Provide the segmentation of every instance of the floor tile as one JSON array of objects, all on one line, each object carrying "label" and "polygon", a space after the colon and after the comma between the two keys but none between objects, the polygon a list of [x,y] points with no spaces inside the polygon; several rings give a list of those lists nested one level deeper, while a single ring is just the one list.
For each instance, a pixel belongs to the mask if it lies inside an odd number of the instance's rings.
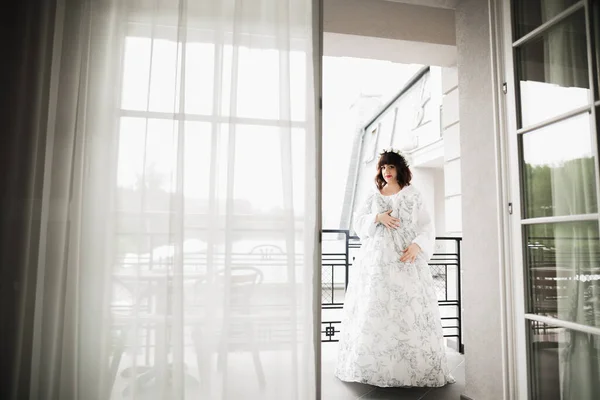
[{"label": "floor tile", "polygon": [[461,395],[464,391],[465,385],[465,371],[464,364],[462,364],[453,371],[453,375],[456,379],[456,383],[448,385],[442,388],[436,388],[431,390],[424,396],[422,400],[459,400]]},{"label": "floor tile", "polygon": [[329,382],[323,381],[322,392],[322,400],[354,400],[362,397],[376,389],[372,386],[356,383],[349,383],[340,381],[335,378],[338,382]]},{"label": "floor tile", "polygon": [[446,354],[449,368],[451,371],[455,370],[460,364],[464,362],[464,355],[454,351],[448,351]]},{"label": "floor tile", "polygon": [[322,374],[322,400],[353,400],[375,389],[373,386],[350,382],[343,382],[334,376],[335,365],[337,357],[337,343],[324,343],[322,346],[321,362]]}]

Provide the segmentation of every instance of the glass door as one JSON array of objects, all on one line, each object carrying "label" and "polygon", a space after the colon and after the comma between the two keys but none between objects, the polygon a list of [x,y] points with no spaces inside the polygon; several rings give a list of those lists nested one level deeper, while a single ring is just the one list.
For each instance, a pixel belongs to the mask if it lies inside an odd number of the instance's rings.
[{"label": "glass door", "polygon": [[514,255],[515,275],[519,292],[516,314],[517,360],[521,359],[522,377],[526,377],[527,384],[523,394],[534,400],[585,400],[600,399],[600,238],[598,200],[600,196],[598,145],[600,102],[598,87],[600,55],[600,0],[512,0],[510,14],[512,29],[510,41],[508,81],[512,105],[509,109],[509,154],[512,172]]}]

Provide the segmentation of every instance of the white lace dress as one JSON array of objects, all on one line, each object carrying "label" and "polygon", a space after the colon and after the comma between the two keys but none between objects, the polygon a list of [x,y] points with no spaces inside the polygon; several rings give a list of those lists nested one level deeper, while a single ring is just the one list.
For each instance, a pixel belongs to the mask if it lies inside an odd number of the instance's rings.
[{"label": "white lace dress", "polygon": [[[421,193],[411,185],[392,196],[384,196],[374,189],[354,219],[354,227],[362,242],[362,248],[352,267],[344,308],[344,319],[341,330],[338,359],[335,375],[343,381],[364,383],[382,387],[438,387],[455,382],[448,369],[439,310],[431,273],[427,263],[432,253],[435,240],[431,220],[424,207]],[[391,210],[393,216],[400,219],[401,226],[393,230],[375,222],[376,214]],[[423,249],[413,264],[400,262],[401,252],[413,241]]]}]

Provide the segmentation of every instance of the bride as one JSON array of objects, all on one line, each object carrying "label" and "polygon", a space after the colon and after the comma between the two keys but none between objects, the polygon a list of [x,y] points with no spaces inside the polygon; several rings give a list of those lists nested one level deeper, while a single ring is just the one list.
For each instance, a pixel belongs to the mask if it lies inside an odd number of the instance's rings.
[{"label": "bride", "polygon": [[382,152],[377,166],[376,186],[367,198],[362,208],[355,214],[354,227],[362,242],[362,247],[353,267],[355,273],[349,283],[344,308],[344,320],[341,331],[338,360],[335,375],[343,381],[364,383],[382,387],[439,387],[454,382],[447,365],[440,315],[428,261],[432,254],[435,240],[431,220],[424,206],[422,196],[410,183],[412,175],[404,157],[397,152],[391,150]]}]

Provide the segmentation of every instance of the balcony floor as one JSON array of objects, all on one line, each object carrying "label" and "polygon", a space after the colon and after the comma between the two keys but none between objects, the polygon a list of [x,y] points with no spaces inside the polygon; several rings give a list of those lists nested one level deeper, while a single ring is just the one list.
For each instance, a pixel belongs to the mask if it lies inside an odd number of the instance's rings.
[{"label": "balcony floor", "polygon": [[356,399],[399,400],[459,400],[464,388],[465,381],[464,356],[457,352],[451,349],[447,349],[448,360],[452,373],[456,380],[456,384],[448,385],[442,388],[380,388],[373,386],[356,383],[346,383],[341,381],[334,377],[333,373],[337,354],[337,343],[322,343],[322,400],[352,400]]},{"label": "balcony floor", "polygon": [[[191,351],[186,353],[186,366],[187,376],[184,390],[186,398],[205,398],[214,399],[223,397],[223,384],[227,381],[228,393],[227,398],[257,400],[269,398],[281,398],[281,392],[291,384],[289,371],[281,363],[281,353],[261,352],[261,358],[268,385],[263,392],[259,388],[254,366],[248,353],[233,353],[229,356],[228,373],[225,377],[216,371],[216,356],[211,356],[211,395],[200,394],[195,354]],[[457,383],[441,388],[379,388],[368,385],[342,382],[333,376],[338,344],[334,342],[322,343],[322,400],[333,400],[377,399],[382,400],[458,400],[464,389],[464,356],[451,349],[447,350],[450,367]],[[129,380],[120,374],[128,365],[125,359],[116,380],[111,398],[112,400],[132,398],[124,392]],[[156,390],[156,386],[151,385],[138,389],[137,397],[149,400],[162,398]],[[143,361],[140,357],[138,365],[143,365]]]}]

